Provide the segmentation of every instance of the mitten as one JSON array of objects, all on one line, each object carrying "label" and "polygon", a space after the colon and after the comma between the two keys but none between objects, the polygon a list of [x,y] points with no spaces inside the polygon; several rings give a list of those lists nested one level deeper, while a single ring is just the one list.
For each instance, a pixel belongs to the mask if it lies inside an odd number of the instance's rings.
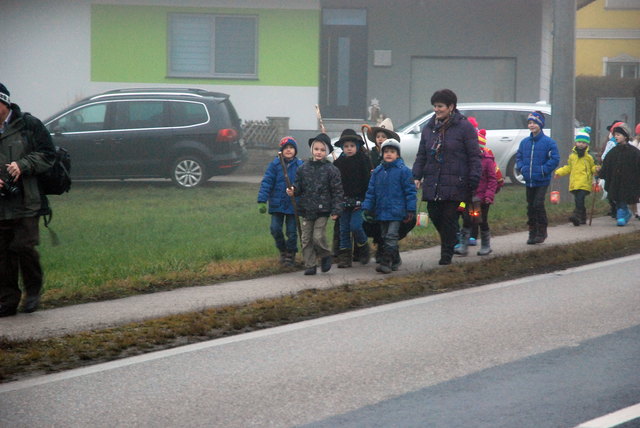
[{"label": "mitten", "polygon": [[258,203],[259,207],[259,213],[263,214],[267,212],[267,204],[264,202],[260,202]]},{"label": "mitten", "polygon": [[410,223],[415,217],[415,211],[408,211],[403,221],[405,223]]}]

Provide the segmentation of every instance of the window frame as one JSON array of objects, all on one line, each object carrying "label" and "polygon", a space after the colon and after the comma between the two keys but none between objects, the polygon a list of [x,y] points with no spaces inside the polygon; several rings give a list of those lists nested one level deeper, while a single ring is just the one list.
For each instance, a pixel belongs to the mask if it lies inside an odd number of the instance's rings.
[{"label": "window frame", "polygon": [[[177,12],[175,13],[168,13],[167,18],[167,76],[175,78],[216,78],[250,80],[258,80],[259,20],[258,15],[242,14],[189,13]],[[220,37],[216,32],[216,20],[226,18],[239,18],[253,21],[253,30],[254,34],[253,45],[253,72],[248,73],[234,72],[216,72],[216,37]],[[209,34],[210,46],[209,54],[210,66],[209,70],[205,72],[185,71],[179,71],[173,70],[172,54],[174,51],[174,31],[175,19],[182,17],[195,17],[208,17],[212,34]]]}]

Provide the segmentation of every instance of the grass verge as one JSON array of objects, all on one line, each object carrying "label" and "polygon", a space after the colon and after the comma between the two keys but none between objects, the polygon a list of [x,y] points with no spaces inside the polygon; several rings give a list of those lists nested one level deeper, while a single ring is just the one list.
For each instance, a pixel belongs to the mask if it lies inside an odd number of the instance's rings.
[{"label": "grass verge", "polygon": [[262,300],[243,305],[214,308],[191,313],[170,316],[144,322],[133,323],[119,327],[40,340],[12,341],[0,338],[0,382],[6,382],[48,373],[56,372],[183,345],[261,329],[412,298],[437,294],[529,275],[533,272],[539,274],[637,253],[640,249],[640,233],[629,233],[592,241],[543,249],[471,263],[457,264],[415,274],[342,286],[326,290],[307,290],[294,295]]}]

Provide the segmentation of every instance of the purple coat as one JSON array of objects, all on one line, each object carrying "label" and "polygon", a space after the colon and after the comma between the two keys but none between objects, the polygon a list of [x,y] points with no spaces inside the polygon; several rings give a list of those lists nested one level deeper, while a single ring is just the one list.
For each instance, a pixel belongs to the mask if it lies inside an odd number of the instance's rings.
[{"label": "purple coat", "polygon": [[472,124],[456,110],[450,120],[450,125],[442,132],[442,124],[436,124],[435,114],[430,120],[422,131],[418,152],[412,170],[414,179],[423,181],[422,186],[423,200],[432,201],[440,200],[445,201],[469,201],[480,180],[481,174],[481,154],[476,131]]},{"label": "purple coat", "polygon": [[483,150],[481,148],[482,158],[481,164],[482,166],[482,175],[478,186],[476,190],[475,196],[480,199],[481,202],[485,203],[493,203],[497,188],[496,165],[493,153],[489,149]]}]

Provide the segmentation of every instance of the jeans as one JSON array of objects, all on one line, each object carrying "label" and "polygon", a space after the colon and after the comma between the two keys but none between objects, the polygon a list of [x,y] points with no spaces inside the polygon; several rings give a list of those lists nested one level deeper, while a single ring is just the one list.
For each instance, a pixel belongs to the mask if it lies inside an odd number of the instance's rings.
[{"label": "jeans", "polygon": [[27,296],[39,296],[41,291],[43,282],[43,273],[38,253],[35,247],[39,242],[39,216],[0,221],[0,304],[10,307],[17,307],[21,299],[21,291],[19,287],[19,275],[21,272],[25,289]]},{"label": "jeans", "polygon": [[385,252],[395,252],[398,248],[399,232],[401,221],[380,221],[382,235],[384,243],[384,248]]},{"label": "jeans", "polygon": [[341,215],[339,223],[340,225],[340,241],[339,245],[340,249],[347,249],[352,247],[351,238],[352,232],[355,236],[355,240],[357,244],[362,245],[368,240],[363,228],[363,219],[361,210],[354,211],[352,208],[346,208]]},{"label": "jeans", "polygon": [[[272,213],[270,229],[271,234],[275,240],[276,246],[280,252],[285,252],[285,251],[294,253],[298,251],[297,246],[297,226],[295,216],[290,214],[276,213]],[[282,230],[285,223],[286,223],[286,241]]]},{"label": "jeans", "polygon": [[527,211],[528,220],[527,224],[530,226],[542,225],[546,226],[548,223],[545,205],[545,199],[548,186],[542,186],[538,187],[526,187]]}]

